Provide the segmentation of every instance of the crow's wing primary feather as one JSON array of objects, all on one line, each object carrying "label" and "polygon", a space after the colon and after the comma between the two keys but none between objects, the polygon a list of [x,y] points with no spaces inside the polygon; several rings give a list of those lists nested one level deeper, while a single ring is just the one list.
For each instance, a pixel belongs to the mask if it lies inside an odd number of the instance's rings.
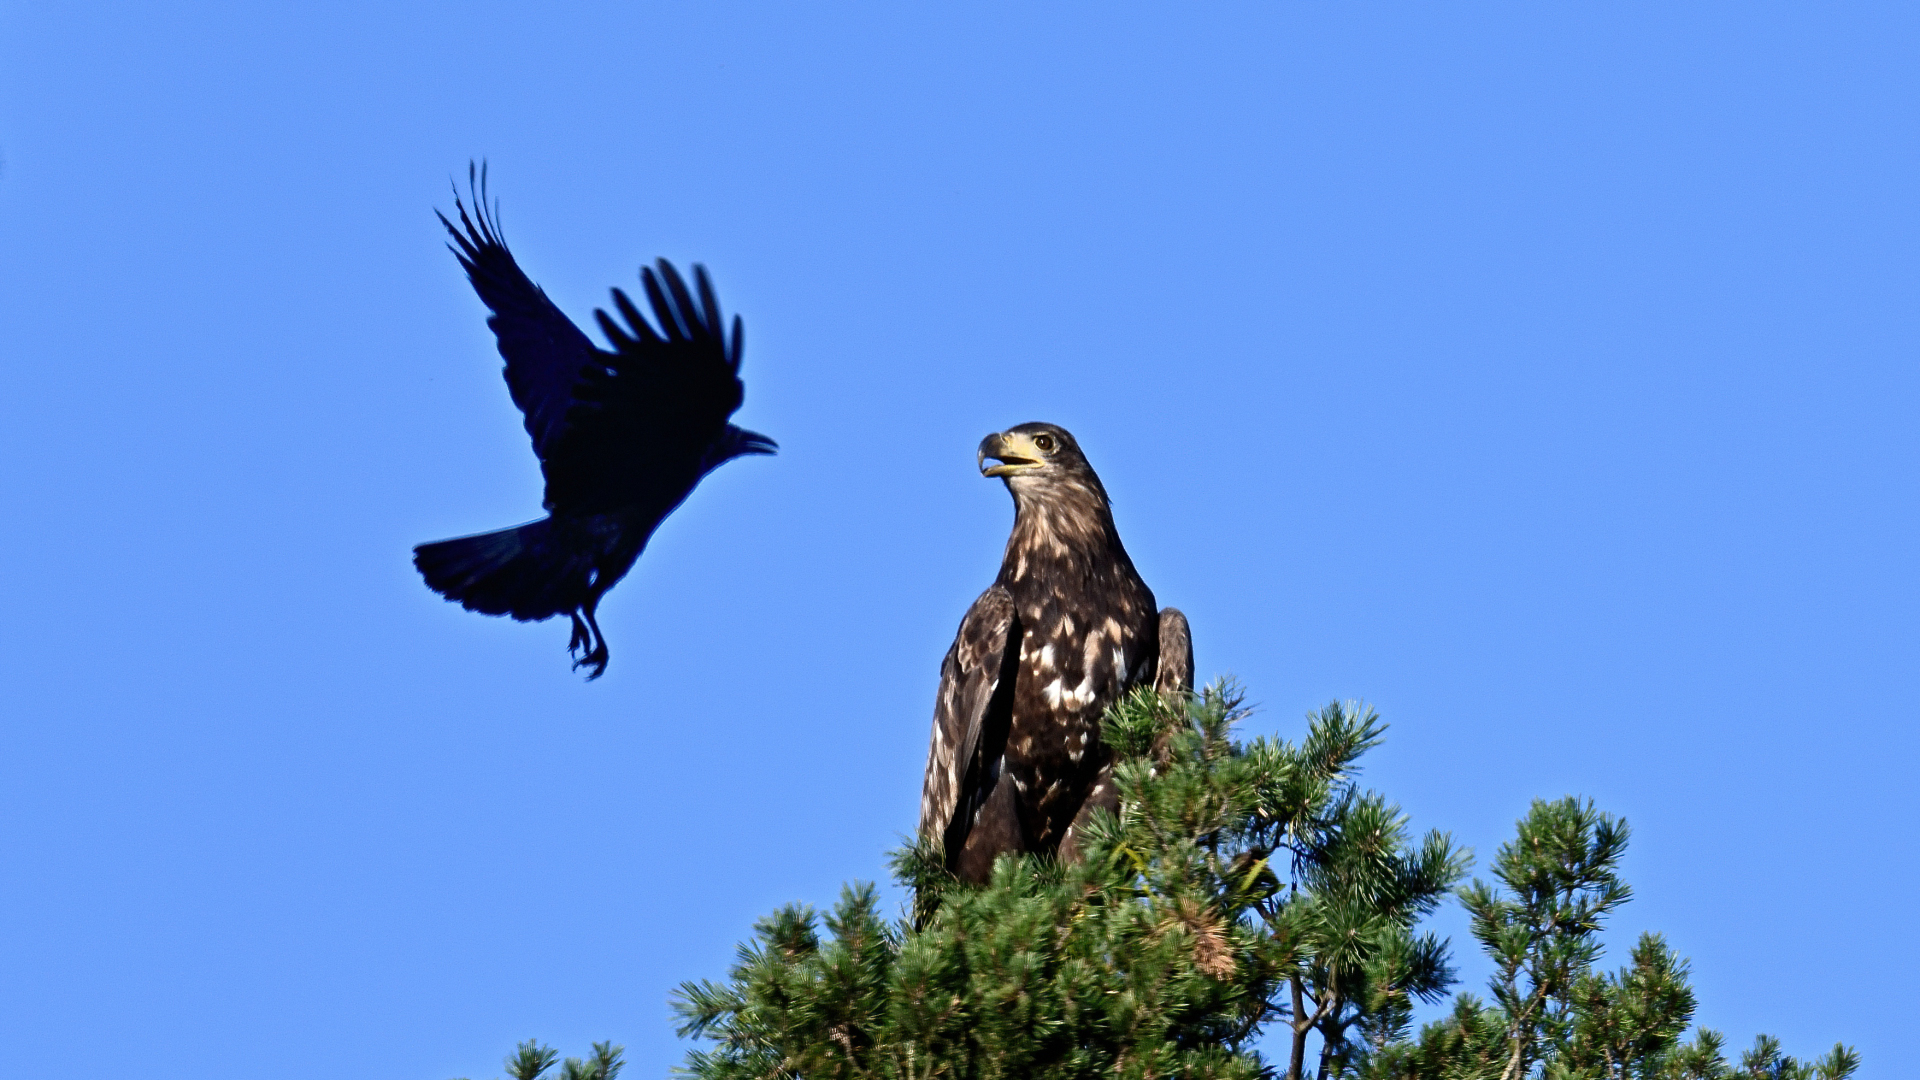
[{"label": "crow's wing primary feather", "polygon": [[1010,591],[997,583],[982,594],[969,610],[943,663],[924,782],[919,829],[923,835],[944,839],[951,859],[963,841],[972,811],[990,790],[992,759],[1003,752],[1021,636]]},{"label": "crow's wing primary feather", "polygon": [[727,436],[727,419],[743,401],[743,385],[738,377],[739,325],[736,318],[732,344],[705,269],[694,266],[696,297],[671,264],[661,259],[655,268],[641,268],[642,285],[652,314],[651,322],[622,290],[612,290],[612,303],[620,319],[598,309],[594,316],[614,349],[600,355],[583,372],[564,431],[546,461],[548,506],[593,509],[618,504],[640,504],[663,516],[685,497],[711,463],[711,450]]},{"label": "crow's wing primary feather", "polygon": [[484,169],[476,177],[470,167],[469,193],[474,203],[472,216],[455,192],[459,228],[443,214],[437,214],[453,239],[452,249],[478,295],[494,314],[488,320],[505,363],[504,375],[514,403],[522,410],[535,453],[545,465],[561,438],[583,368],[600,363],[605,356],[520,269],[502,240],[496,214],[487,203]]}]

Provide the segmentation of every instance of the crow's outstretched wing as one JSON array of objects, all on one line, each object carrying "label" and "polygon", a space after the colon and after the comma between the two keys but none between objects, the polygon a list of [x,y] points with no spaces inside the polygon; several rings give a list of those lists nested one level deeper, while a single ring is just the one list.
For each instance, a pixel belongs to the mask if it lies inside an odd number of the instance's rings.
[{"label": "crow's outstretched wing", "polygon": [[453,238],[452,249],[480,298],[494,314],[488,320],[505,363],[504,375],[513,400],[522,412],[535,452],[545,466],[550,459],[566,425],[583,369],[603,363],[605,355],[573,324],[521,270],[506,247],[499,231],[497,209],[488,207],[484,168],[477,172],[470,166],[469,193],[474,203],[472,216],[456,194],[457,227],[442,214],[436,214]]},{"label": "crow's outstretched wing", "polygon": [[981,595],[970,608],[943,663],[924,782],[919,828],[922,835],[943,840],[950,865],[964,843],[975,810],[991,792],[995,779],[993,765],[1004,752],[1020,644],[1020,632],[1011,593],[998,583]]},{"label": "crow's outstretched wing", "polygon": [[737,374],[744,337],[738,317],[729,336],[705,269],[694,266],[696,297],[670,263],[660,259],[655,268],[642,267],[641,278],[653,317],[651,323],[622,290],[611,291],[620,320],[596,309],[597,322],[613,346],[613,353],[599,353],[582,373],[565,428],[545,460],[548,506],[590,509],[617,503],[646,505],[662,516],[676,506],[715,462],[711,458],[717,447],[732,447],[727,420],[743,401],[743,386]]}]

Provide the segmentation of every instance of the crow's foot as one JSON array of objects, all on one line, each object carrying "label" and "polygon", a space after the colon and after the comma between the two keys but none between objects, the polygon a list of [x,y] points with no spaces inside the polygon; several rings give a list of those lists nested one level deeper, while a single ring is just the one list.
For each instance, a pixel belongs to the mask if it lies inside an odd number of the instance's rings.
[{"label": "crow's foot", "polygon": [[589,682],[603,675],[608,663],[610,654],[604,635],[599,629],[591,607],[572,613],[573,628],[568,650],[575,658],[572,669],[591,668],[587,676]]},{"label": "crow's foot", "polygon": [[574,661],[573,668],[578,670],[584,667],[591,668],[586,677],[587,681],[592,681],[603,675],[611,656],[603,638],[596,648]]}]

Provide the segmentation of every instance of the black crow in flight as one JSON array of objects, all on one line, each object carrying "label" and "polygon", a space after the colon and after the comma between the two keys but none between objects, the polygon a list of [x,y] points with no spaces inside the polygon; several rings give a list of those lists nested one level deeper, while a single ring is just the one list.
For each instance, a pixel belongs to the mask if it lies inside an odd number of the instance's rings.
[{"label": "black crow in flight", "polygon": [[511,397],[522,413],[545,479],[545,518],[515,528],[417,546],[413,560],[430,588],[470,610],[532,622],[567,613],[573,621],[569,651],[594,679],[606,669],[610,652],[594,615],[601,597],[628,572],[662,520],[683,502],[704,476],[733,457],[776,452],[773,440],[727,422],[742,403],[742,324],[736,315],[729,336],[704,267],[694,265],[694,293],[665,259],[639,272],[657,327],[616,287],[611,296],[625,326],[596,309],[595,317],[613,351],[597,348],[518,267],[500,236],[497,204],[488,211],[485,172],[470,170],[469,193],[475,204],[472,217],[455,192],[460,228],[438,213],[454,242],[450,247],[489,310]]}]

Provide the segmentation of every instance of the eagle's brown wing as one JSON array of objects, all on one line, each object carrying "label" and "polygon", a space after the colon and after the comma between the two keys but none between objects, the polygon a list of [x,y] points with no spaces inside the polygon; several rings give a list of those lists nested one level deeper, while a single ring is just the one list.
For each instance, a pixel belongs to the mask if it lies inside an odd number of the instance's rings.
[{"label": "eagle's brown wing", "polygon": [[1188,621],[1179,608],[1165,607],[1159,613],[1159,656],[1154,685],[1158,691],[1191,692],[1194,687],[1194,661]]},{"label": "eagle's brown wing", "polygon": [[[1194,664],[1188,621],[1180,609],[1169,607],[1160,610],[1158,621],[1159,652],[1153,687],[1164,694],[1186,694],[1192,692]],[[1099,810],[1118,812],[1119,796],[1112,779],[1112,765],[1110,760],[1098,774],[1085,802],[1063,837],[1060,849],[1063,859],[1078,859],[1079,838],[1092,814]],[[1166,755],[1166,737],[1162,736],[1155,750],[1156,758],[1164,763]]]},{"label": "eagle's brown wing", "polygon": [[1004,751],[1021,636],[1010,592],[996,583],[971,605],[943,662],[924,783],[919,828],[922,835],[943,840],[951,860],[964,841],[973,811],[984,801],[998,775],[993,766]]}]

